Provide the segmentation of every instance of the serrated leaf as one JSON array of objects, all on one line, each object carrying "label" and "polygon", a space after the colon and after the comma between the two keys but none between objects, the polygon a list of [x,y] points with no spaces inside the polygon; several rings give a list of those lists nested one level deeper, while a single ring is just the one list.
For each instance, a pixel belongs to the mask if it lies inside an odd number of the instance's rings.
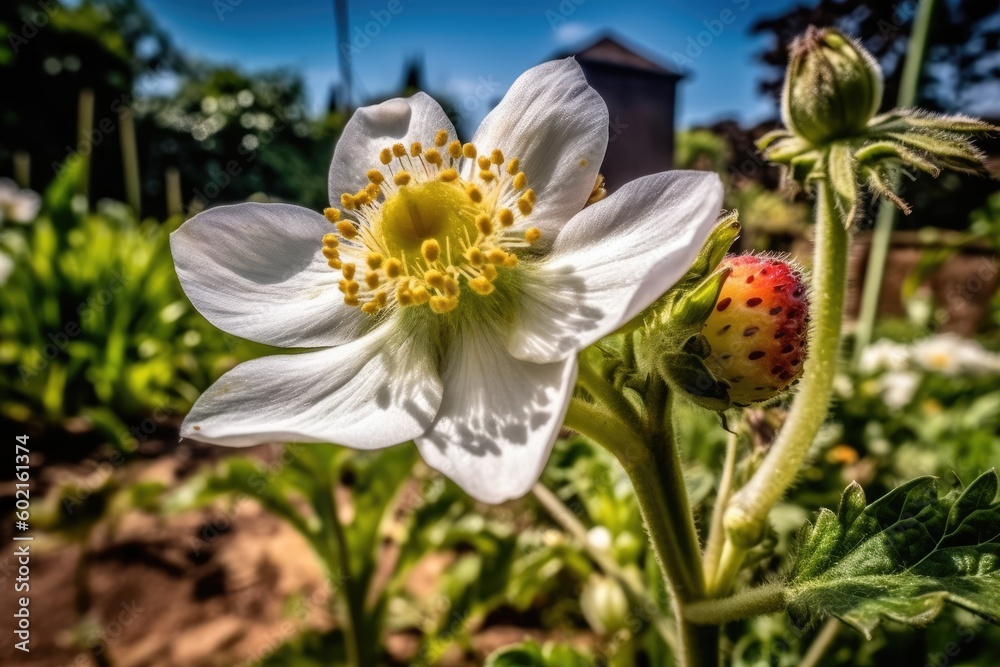
[{"label": "serrated leaf", "polygon": [[961,606],[995,623],[1000,623],[1000,502],[997,497],[999,485],[996,471],[985,472],[964,490],[957,489],[939,498],[937,479],[928,477],[911,480],[867,506],[861,487],[853,483],[843,495],[838,512],[822,509],[814,525],[806,525],[800,535],[800,544],[789,587],[789,613],[797,622],[806,623],[833,615],[870,637],[873,629],[884,619],[922,626],[935,618],[947,602]]}]

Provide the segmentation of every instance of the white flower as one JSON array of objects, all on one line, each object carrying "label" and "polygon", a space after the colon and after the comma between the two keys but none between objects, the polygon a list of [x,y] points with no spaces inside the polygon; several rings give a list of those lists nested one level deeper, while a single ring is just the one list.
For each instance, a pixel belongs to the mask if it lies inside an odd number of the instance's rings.
[{"label": "white flower", "polygon": [[919,386],[922,375],[912,371],[890,371],[881,376],[878,380],[883,402],[890,408],[899,409],[909,405]]},{"label": "white flower", "polygon": [[912,352],[912,347],[886,339],[881,339],[863,349],[858,365],[860,372],[867,374],[872,374],[884,371],[899,371],[905,369],[911,360]]},{"label": "white flower", "polygon": [[953,376],[966,372],[972,374],[981,374],[995,372],[1000,372],[1000,357],[984,349],[978,342],[950,333],[936,335],[914,343],[913,355],[916,362],[925,369]]},{"label": "white flower", "polygon": [[41,198],[37,193],[29,189],[22,189],[12,180],[5,178],[0,178],[0,223],[8,220],[19,223],[24,224],[34,221],[40,208]]},{"label": "white flower", "polygon": [[611,549],[613,542],[613,536],[609,529],[603,526],[594,526],[586,533],[586,541],[590,547],[603,551],[607,551]]},{"label": "white flower", "polygon": [[526,493],[539,476],[563,420],[575,383],[578,351],[610,333],[644,309],[685,273],[714,223],[721,206],[722,189],[717,175],[700,172],[659,173],[627,184],[611,196],[586,208],[608,141],[608,110],[573,59],[542,64],[521,76],[464,147],[440,106],[424,93],[357,110],[336,145],[328,185],[335,208],[319,213],[284,204],[244,204],[199,213],[170,237],[180,282],[193,303],[218,328],[274,346],[324,348],[301,354],[264,357],[236,367],[205,392],[182,425],[182,436],[224,445],[245,446],[276,440],[332,442],[368,450],[414,440],[426,461],[482,501],[499,502]]}]

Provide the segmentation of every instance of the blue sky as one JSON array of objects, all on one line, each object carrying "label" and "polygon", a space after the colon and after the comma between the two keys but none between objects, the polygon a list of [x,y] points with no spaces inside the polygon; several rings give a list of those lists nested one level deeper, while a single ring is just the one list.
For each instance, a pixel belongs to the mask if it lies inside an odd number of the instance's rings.
[{"label": "blue sky", "polygon": [[[462,121],[472,128],[523,70],[610,30],[667,65],[682,63],[689,75],[680,88],[679,125],[683,127],[731,117],[751,123],[774,115],[773,107],[755,91],[761,70],[754,57],[767,42],[747,35],[748,27],[760,16],[771,16],[796,3],[792,0],[659,0],[509,0],[450,2],[443,0],[349,0],[349,17],[356,103],[399,89],[405,59],[421,56],[429,92],[446,95],[470,110]],[[333,0],[144,0],[145,5],[186,53],[210,61],[235,64],[249,71],[282,67],[299,72],[307,84],[311,108],[324,107],[330,87],[340,81],[338,60],[341,49],[334,29]],[[486,102],[477,102],[485,90],[491,91]]]}]

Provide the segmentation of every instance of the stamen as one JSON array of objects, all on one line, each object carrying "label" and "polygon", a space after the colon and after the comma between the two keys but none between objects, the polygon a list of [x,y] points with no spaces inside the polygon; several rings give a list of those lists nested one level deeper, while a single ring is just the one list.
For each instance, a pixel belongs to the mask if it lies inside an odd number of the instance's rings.
[{"label": "stamen", "polygon": [[448,150],[449,154],[452,158],[457,159],[462,156],[462,146],[461,142],[457,140],[452,140],[448,145]]},{"label": "stamen", "polygon": [[440,246],[437,240],[433,239],[426,239],[421,246],[421,254],[427,262],[436,262],[440,255]]},{"label": "stamen", "polygon": [[513,213],[510,209],[506,208],[501,208],[498,213],[498,218],[500,222],[503,227],[510,227],[514,221],[514,217]]},{"label": "stamen", "polygon": [[478,294],[483,295],[488,295],[494,291],[494,285],[483,275],[481,275],[469,282],[470,287]]},{"label": "stamen", "polygon": [[350,220],[342,220],[337,223],[337,229],[344,238],[348,239],[352,239],[358,236],[358,232]]},{"label": "stamen", "polygon": [[422,146],[420,142],[412,142],[410,149],[410,154],[412,157],[416,157],[420,155],[423,150]]},{"label": "stamen", "polygon": [[434,142],[435,146],[439,148],[444,146],[448,141],[448,134],[446,130],[442,129],[436,133]]},{"label": "stamen", "polygon": [[467,143],[462,147],[462,151],[465,157],[469,159],[474,159],[477,154],[477,150],[475,146],[471,143]]},{"label": "stamen", "polygon": [[400,143],[395,143],[392,148],[392,152],[395,157],[400,158],[406,155],[406,149],[404,145]]},{"label": "stamen", "polygon": [[534,243],[538,241],[541,237],[541,232],[537,227],[533,227],[526,230],[525,235],[525,240],[529,243]]},{"label": "stamen", "polygon": [[391,151],[387,148],[380,151],[380,162],[384,165],[389,165],[392,161],[393,157]]},{"label": "stamen", "polygon": [[516,189],[521,189],[525,187],[527,183],[526,178],[524,172],[519,172],[514,176],[513,183],[513,187]]},{"label": "stamen", "polygon": [[497,148],[492,151],[490,155],[490,159],[492,163],[499,166],[504,163],[504,158],[503,154],[500,149]]},{"label": "stamen", "polygon": [[331,207],[323,209],[323,213],[327,220],[332,223],[336,223],[340,218],[341,214],[339,210]]},{"label": "stamen", "polygon": [[399,171],[394,177],[394,183],[398,186],[403,186],[407,185],[411,181],[411,177],[409,173],[405,171]]},{"label": "stamen", "polygon": [[370,269],[375,270],[379,269],[383,263],[383,259],[382,255],[376,252],[371,252],[367,254],[366,263]]},{"label": "stamen", "polygon": [[383,174],[380,170],[372,168],[367,173],[367,177],[369,181],[373,184],[378,185],[382,184],[386,180]]}]

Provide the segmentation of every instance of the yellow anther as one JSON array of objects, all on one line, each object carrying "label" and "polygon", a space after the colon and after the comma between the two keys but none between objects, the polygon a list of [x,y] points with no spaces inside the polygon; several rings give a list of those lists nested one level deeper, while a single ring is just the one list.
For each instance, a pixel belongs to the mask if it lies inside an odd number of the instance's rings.
[{"label": "yellow anther", "polygon": [[411,177],[409,173],[405,171],[401,171],[394,175],[394,183],[398,186],[403,186],[407,185],[411,181]]},{"label": "yellow anther", "polygon": [[392,152],[387,148],[381,150],[380,155],[380,162],[384,165],[388,165],[393,161]]},{"label": "yellow anther", "polygon": [[500,222],[503,227],[508,227],[512,225],[514,221],[514,216],[512,210],[505,208],[503,208],[498,211],[498,218]]},{"label": "yellow anther", "polygon": [[491,168],[491,164],[490,160],[488,156],[482,155],[477,159],[477,163],[482,170],[488,170]]},{"label": "yellow anther", "polygon": [[483,197],[482,193],[477,186],[473,184],[469,184],[466,188],[466,192],[470,199],[475,203],[479,203],[482,201]]},{"label": "yellow anther", "polygon": [[503,265],[507,267],[512,267],[517,265],[519,260],[517,256],[513,254],[507,254],[504,260]]},{"label": "yellow anther", "polygon": [[534,243],[538,241],[541,237],[541,232],[537,227],[533,227],[526,230],[525,235],[525,240],[529,243]]},{"label": "yellow anther", "polygon": [[499,166],[504,163],[504,158],[503,154],[501,150],[497,148],[492,151],[490,155],[490,161],[494,164]]},{"label": "yellow anther", "polygon": [[331,207],[323,209],[323,213],[327,220],[332,223],[336,223],[340,218],[341,214],[339,210]]},{"label": "yellow anther", "polygon": [[378,185],[384,182],[385,180],[384,174],[379,170],[374,168],[367,171],[367,176],[368,180],[372,183]]},{"label": "yellow anther", "polygon": [[518,172],[514,177],[513,181],[513,185],[515,189],[520,189],[525,187],[527,183],[526,177],[524,172]]},{"label": "yellow anther", "polygon": [[479,214],[475,221],[476,227],[480,234],[484,236],[490,236],[493,232],[493,228],[491,220],[489,216],[485,214]]},{"label": "yellow anther", "polygon": [[342,206],[346,209],[351,210],[355,207],[355,203],[354,198],[350,193],[343,193],[340,200]]},{"label": "yellow anther", "polygon": [[426,150],[424,154],[426,161],[430,164],[438,166],[442,164],[442,158],[438,150],[432,148]]},{"label": "yellow anther", "polygon": [[327,261],[329,267],[335,269],[340,269],[342,266],[342,261],[338,258],[332,258]]},{"label": "yellow anther", "polygon": [[414,304],[414,299],[412,293],[408,290],[402,287],[397,290],[396,298],[399,305],[406,307]]},{"label": "yellow anther", "polygon": [[391,279],[397,278],[401,274],[402,268],[402,263],[397,259],[391,258],[385,262],[384,269],[386,276]]},{"label": "yellow anther", "polygon": [[439,148],[444,146],[448,141],[448,133],[445,129],[440,129],[436,134],[434,142],[435,146]]},{"label": "yellow anther", "polygon": [[371,289],[378,287],[380,283],[380,279],[378,273],[375,271],[368,271],[365,276],[365,282],[367,286]]},{"label": "yellow anther", "polygon": [[501,264],[505,261],[508,256],[506,252],[499,248],[493,248],[486,253],[487,260],[492,264]]},{"label": "yellow anther", "polygon": [[452,276],[449,275],[444,277],[444,282],[443,287],[444,291],[448,296],[457,297],[460,290],[458,280]]},{"label": "yellow anther", "polygon": [[519,159],[515,157],[510,160],[507,164],[506,170],[509,175],[513,176],[519,172],[519,166],[520,164]]},{"label": "yellow anther", "polygon": [[423,150],[421,142],[412,142],[410,149],[410,154],[412,157],[416,157],[420,155]]},{"label": "yellow anther", "polygon": [[526,216],[530,214],[533,210],[533,206],[529,200],[522,196],[517,202],[518,208],[522,215]]},{"label": "yellow anther", "polygon": [[445,284],[445,276],[442,272],[432,269],[424,273],[424,279],[428,285],[436,289],[442,289]]},{"label": "yellow anther", "polygon": [[440,245],[436,239],[425,239],[421,245],[421,254],[427,262],[433,262],[437,261],[440,255]]},{"label": "yellow anther", "polygon": [[333,247],[328,246],[324,246],[322,250],[322,254],[329,260],[339,258],[339,253],[337,249]]},{"label": "yellow anther", "polygon": [[334,233],[326,233],[322,238],[323,245],[326,246],[335,247],[339,245],[339,240],[338,236]]},{"label": "yellow anther", "polygon": [[344,303],[349,306],[353,306],[355,307],[359,305],[359,299],[354,295],[346,295],[344,299]]},{"label": "yellow anther", "polygon": [[354,203],[356,207],[359,207],[370,204],[372,202],[372,198],[366,190],[359,190],[354,196]]},{"label": "yellow anther", "polygon": [[477,154],[477,150],[475,146],[471,143],[466,143],[462,148],[462,152],[465,157],[469,159],[475,158]]},{"label": "yellow anther", "polygon": [[458,178],[458,172],[454,169],[450,168],[444,170],[440,172],[438,177],[440,181],[447,182],[452,182]]},{"label": "yellow anther", "polygon": [[386,292],[382,291],[377,292],[374,298],[374,303],[380,308],[385,306],[387,302],[388,297]]},{"label": "yellow anther", "polygon": [[345,239],[353,239],[358,235],[358,231],[349,220],[342,220],[336,223],[339,232]]},{"label": "yellow anther", "polygon": [[439,314],[443,314],[454,310],[458,304],[458,299],[454,297],[434,296],[430,298],[430,306],[433,312]]},{"label": "yellow anther", "polygon": [[366,187],[365,190],[367,197],[372,201],[377,200],[378,196],[382,193],[379,185],[373,183],[369,183]]},{"label": "yellow anther", "polygon": [[406,150],[405,146],[401,143],[397,143],[392,146],[392,152],[394,156],[398,158],[402,157],[406,155]]},{"label": "yellow anther", "polygon": [[360,306],[363,313],[369,314],[373,314],[378,311],[378,307],[374,301],[370,301]]},{"label": "yellow anther", "polygon": [[366,262],[369,268],[373,270],[376,270],[382,266],[383,260],[382,255],[376,252],[369,252],[366,258]]},{"label": "yellow anther", "polygon": [[536,202],[536,194],[533,189],[529,188],[523,195],[533,206]]},{"label": "yellow anther", "polygon": [[360,289],[360,284],[354,280],[348,279],[339,280],[339,290],[350,296],[356,295]]},{"label": "yellow anther", "polygon": [[345,279],[349,281],[353,279],[355,275],[356,269],[356,265],[352,263],[345,263],[342,269],[342,273]]},{"label": "yellow anther", "polygon": [[430,300],[431,296],[427,289],[422,286],[416,286],[411,292],[411,294],[415,304],[420,305],[426,303]]},{"label": "yellow anther", "polygon": [[471,265],[475,267],[479,267],[483,265],[485,258],[481,250],[477,247],[471,247],[465,252],[464,256]]},{"label": "yellow anther", "polygon": [[448,145],[448,151],[450,156],[457,159],[461,157],[462,153],[462,146],[461,142],[457,140],[452,140]]},{"label": "yellow anther", "polygon": [[492,181],[497,176],[493,172],[484,170],[479,172],[479,176],[483,181],[488,183]]},{"label": "yellow anther", "polygon": [[488,281],[492,281],[496,279],[498,275],[497,269],[491,265],[485,265],[482,270],[482,276],[486,277]]},{"label": "yellow anther", "polygon": [[481,275],[468,282],[470,287],[478,294],[483,295],[488,295],[494,291],[494,287],[490,280],[488,280],[485,276]]}]

